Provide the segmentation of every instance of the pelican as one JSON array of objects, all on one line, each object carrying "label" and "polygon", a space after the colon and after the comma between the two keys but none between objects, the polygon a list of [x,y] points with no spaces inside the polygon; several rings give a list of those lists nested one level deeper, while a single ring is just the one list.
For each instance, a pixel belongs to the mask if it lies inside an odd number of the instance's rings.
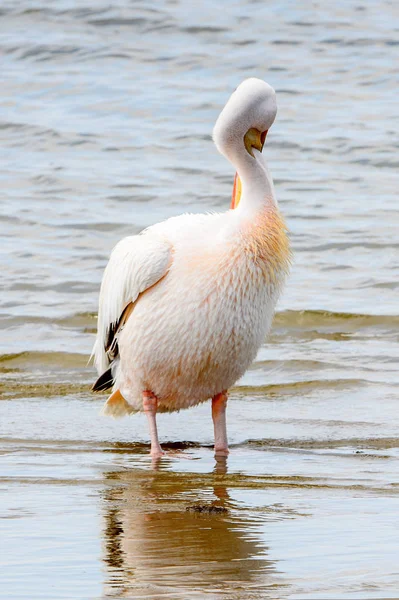
[{"label": "pelican", "polygon": [[114,248],[102,279],[99,302],[97,335],[93,351],[96,367],[100,376],[92,388],[96,391],[113,388],[102,413],[116,417],[143,410],[147,417],[151,440],[151,455],[156,458],[163,453],[158,439],[156,413],[180,411],[211,399],[216,455],[227,455],[226,412],[228,390],[245,372],[255,357],[270,328],[276,303],[289,269],[290,253],[286,227],[278,209],[272,178],[262,153],[267,134],[275,119],[277,108],[274,89],[262,80],[251,78],[242,82],[231,96],[218,118],[213,131],[213,140],[220,153],[234,166],[236,173],[230,210],[221,213],[184,214],[151,226],[139,234],[122,239]]}]

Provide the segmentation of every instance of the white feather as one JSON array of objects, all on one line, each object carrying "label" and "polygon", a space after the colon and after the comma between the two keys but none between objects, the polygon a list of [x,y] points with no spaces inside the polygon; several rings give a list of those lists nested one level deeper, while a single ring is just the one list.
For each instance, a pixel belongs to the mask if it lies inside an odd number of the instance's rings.
[{"label": "white feather", "polygon": [[118,321],[125,307],[131,302],[135,302],[140,294],[156,283],[166,274],[171,258],[171,246],[166,240],[147,230],[140,235],[127,237],[120,241],[113,250],[103,276],[100,293],[97,332],[97,336],[93,351],[95,359],[95,366],[100,374],[108,368],[109,362],[105,349],[107,332],[110,326]]}]

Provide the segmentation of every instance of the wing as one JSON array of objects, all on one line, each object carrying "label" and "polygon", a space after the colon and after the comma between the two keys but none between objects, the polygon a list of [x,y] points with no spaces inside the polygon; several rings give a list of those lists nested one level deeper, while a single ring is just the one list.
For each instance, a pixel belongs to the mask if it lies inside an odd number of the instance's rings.
[{"label": "wing", "polygon": [[139,295],[152,286],[165,276],[171,263],[172,255],[172,248],[169,242],[148,232],[142,234],[125,238],[118,243],[112,252],[103,276],[100,293],[97,332],[97,336],[93,351],[95,359],[95,365],[99,374],[104,373],[96,383],[95,389],[105,389],[113,384],[110,372],[105,373],[112,361],[118,356],[117,335],[127,320]]}]

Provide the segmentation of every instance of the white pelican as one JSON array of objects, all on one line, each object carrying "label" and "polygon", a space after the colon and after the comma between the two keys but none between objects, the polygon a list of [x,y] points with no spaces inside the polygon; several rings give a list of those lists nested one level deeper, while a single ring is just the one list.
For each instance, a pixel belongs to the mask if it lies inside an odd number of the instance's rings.
[{"label": "white pelican", "polygon": [[230,211],[214,214],[183,214],[147,228],[139,234],[122,239],[113,250],[102,280],[99,302],[98,331],[93,353],[100,376],[92,390],[102,390],[113,386],[113,392],[106,402],[103,413],[114,417],[143,410],[147,415],[151,438],[151,456],[163,454],[157,436],[156,413],[178,411],[211,399],[216,454],[226,455],[228,451],[225,415],[228,389],[243,375],[255,357],[270,328],[276,302],[289,269],[290,253],[285,224],[278,210],[272,179],[262,154],[263,145],[277,112],[275,92],[266,82],[253,78],[243,81],[227,102],[214,127],[213,138],[218,150],[231,162],[237,171]]}]

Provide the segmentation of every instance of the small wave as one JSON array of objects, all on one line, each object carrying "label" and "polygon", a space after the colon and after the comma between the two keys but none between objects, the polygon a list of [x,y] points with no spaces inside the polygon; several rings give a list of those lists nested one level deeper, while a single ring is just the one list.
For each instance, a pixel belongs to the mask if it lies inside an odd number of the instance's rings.
[{"label": "small wave", "polygon": [[358,328],[365,327],[386,327],[390,328],[399,326],[399,315],[373,315],[357,313],[334,312],[319,310],[305,310],[301,311],[287,310],[275,314],[274,326],[291,327],[313,328],[317,326],[345,326],[346,328],[353,324]]},{"label": "small wave", "polygon": [[272,447],[277,448],[304,449],[325,449],[348,448],[355,448],[379,450],[399,448],[399,438],[393,437],[385,438],[353,438],[331,439],[281,439],[277,438],[259,439],[256,440],[250,439],[239,446],[246,446],[264,448]]},{"label": "small wave", "polygon": [[189,26],[187,27],[183,27],[182,30],[183,31],[190,34],[213,33],[225,33],[229,31],[228,29],[222,27],[214,26]]},{"label": "small wave", "polygon": [[291,40],[285,39],[283,40],[273,40],[271,43],[275,45],[278,45],[283,46],[281,45],[288,46],[298,46],[302,45],[302,41],[296,40]]},{"label": "small wave", "polygon": [[50,60],[55,57],[58,59],[62,56],[70,57],[70,56],[78,54],[84,50],[76,46],[70,45],[39,44],[39,45],[35,44],[27,47],[23,47],[22,53],[19,48],[19,60],[23,60],[30,59],[43,61]]},{"label": "small wave", "polygon": [[89,392],[89,388],[87,383],[23,383],[19,380],[17,381],[8,381],[2,388],[0,395],[0,400],[15,400],[21,398],[41,398],[39,399],[65,396],[87,396]]},{"label": "small wave", "polygon": [[21,326],[30,323],[59,325],[64,328],[91,330],[96,326],[97,318],[97,313],[87,312],[82,312],[63,317],[55,318],[51,318],[43,316],[36,316],[32,315],[22,316],[2,316],[2,326],[8,328]]},{"label": "small wave", "polygon": [[336,249],[341,250],[345,250],[357,248],[378,249],[399,248],[399,243],[391,241],[392,242],[386,241],[380,243],[372,242],[355,241],[353,242],[335,242],[317,245],[302,247],[300,251],[307,252],[322,252]]},{"label": "small wave", "polygon": [[286,383],[280,383],[261,386],[239,386],[232,388],[234,395],[241,397],[249,397],[291,395],[299,393],[310,392],[314,390],[329,389],[347,389],[353,387],[359,388],[360,386],[373,385],[374,382],[369,382],[362,379],[337,379],[331,380],[317,380],[297,381]]},{"label": "small wave", "polygon": [[33,137],[36,136],[41,136],[60,137],[60,133],[54,129],[38,126],[34,124],[20,122],[8,121],[0,121],[0,131],[6,131],[8,137],[10,132],[14,133],[18,133],[23,132],[28,134]]},{"label": "small wave", "polygon": [[148,24],[148,19],[140,17],[133,18],[121,17],[108,17],[110,18],[96,19],[90,19],[87,24],[100,27],[117,26],[125,26],[129,27],[134,26],[144,26]]},{"label": "small wave", "polygon": [[63,369],[80,368],[87,366],[88,355],[83,354],[60,352],[31,352],[27,351],[25,352],[4,354],[0,355],[0,361],[8,370],[12,369],[17,371],[21,368],[27,368],[56,366]]}]

